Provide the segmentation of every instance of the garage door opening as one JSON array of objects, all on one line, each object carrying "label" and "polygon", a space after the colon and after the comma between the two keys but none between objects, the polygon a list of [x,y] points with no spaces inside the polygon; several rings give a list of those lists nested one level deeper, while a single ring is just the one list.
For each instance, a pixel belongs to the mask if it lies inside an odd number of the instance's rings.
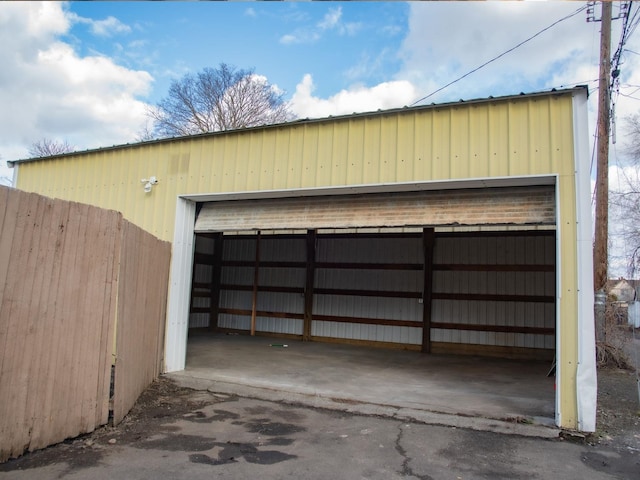
[{"label": "garage door opening", "polygon": [[435,231],[428,227],[419,231],[362,233],[313,230],[305,233],[196,234],[186,375],[214,381],[216,389],[256,395],[280,390],[287,399],[320,397],[348,402],[362,402],[450,414],[514,420],[525,418],[553,425],[555,402],[554,379],[549,373],[555,353],[555,231]]},{"label": "garage door opening", "polygon": [[552,371],[556,345],[556,228],[554,186],[540,186],[275,199],[205,203],[198,207],[185,375],[213,380],[218,390],[226,385],[361,402],[493,418],[536,417],[553,423],[556,401]]},{"label": "garage door opening", "polygon": [[555,349],[555,232],[547,230],[531,231],[509,231],[441,232],[427,227],[420,232],[345,233],[310,231],[303,234],[254,234],[248,235],[196,234],[189,328],[222,333],[263,335],[281,338],[374,346],[438,353],[467,354],[552,361]]}]

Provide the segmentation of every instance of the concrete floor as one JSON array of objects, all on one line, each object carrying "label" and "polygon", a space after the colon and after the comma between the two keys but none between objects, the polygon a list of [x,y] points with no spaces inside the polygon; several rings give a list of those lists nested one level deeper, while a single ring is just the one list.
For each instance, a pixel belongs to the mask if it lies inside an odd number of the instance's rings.
[{"label": "concrete floor", "polygon": [[[555,397],[554,377],[547,377],[550,363],[447,355],[427,355],[417,352],[247,336],[193,333],[188,341],[186,370],[169,375],[183,386],[278,401],[287,401],[319,407],[336,408],[348,411],[406,418],[432,423],[526,434],[521,431],[527,424],[546,429],[553,424]],[[287,344],[283,348],[274,344]]]}]

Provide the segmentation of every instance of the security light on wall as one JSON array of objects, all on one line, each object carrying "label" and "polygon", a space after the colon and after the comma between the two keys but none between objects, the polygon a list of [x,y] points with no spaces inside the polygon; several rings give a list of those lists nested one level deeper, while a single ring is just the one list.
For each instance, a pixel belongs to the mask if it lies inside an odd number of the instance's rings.
[{"label": "security light on wall", "polygon": [[150,193],[154,184],[155,186],[158,182],[157,178],[154,176],[152,176],[148,179],[141,179],[141,182],[144,183],[144,189],[145,193]]}]

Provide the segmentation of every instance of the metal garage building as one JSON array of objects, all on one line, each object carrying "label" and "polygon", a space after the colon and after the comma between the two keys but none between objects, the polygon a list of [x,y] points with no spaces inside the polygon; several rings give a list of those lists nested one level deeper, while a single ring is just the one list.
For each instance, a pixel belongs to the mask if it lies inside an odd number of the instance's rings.
[{"label": "metal garage building", "polygon": [[[587,112],[587,89],[574,89],[376,112],[133,144],[45,158],[14,161],[17,188],[119,210],[128,219],[173,245],[165,357],[166,372],[184,369],[188,328],[211,327],[230,332],[252,332],[311,340],[376,345],[435,353],[468,353],[521,358],[557,358],[556,424],[588,431],[595,429],[595,380]],[[160,181],[147,193],[143,187],[152,175]]]}]

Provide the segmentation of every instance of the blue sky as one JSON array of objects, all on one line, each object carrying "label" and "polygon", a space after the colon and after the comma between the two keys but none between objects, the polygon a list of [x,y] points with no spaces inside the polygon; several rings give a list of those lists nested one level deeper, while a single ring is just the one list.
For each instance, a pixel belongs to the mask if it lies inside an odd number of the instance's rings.
[{"label": "blue sky", "polygon": [[[597,92],[600,22],[587,22],[586,1],[495,1],[384,2],[187,2],[89,2],[0,2],[0,183],[8,183],[12,173],[5,161],[28,157],[29,146],[44,138],[68,143],[80,150],[133,142],[149,124],[147,109],[166,95],[171,81],[222,62],[251,69],[285,92],[284,97],[297,118],[310,118],[402,107],[426,97],[425,104],[507,95],[586,84],[590,91],[590,134],[594,132]],[[640,110],[640,35],[633,35],[621,58],[620,93],[615,95],[618,145],[612,148],[611,182],[615,183],[623,170],[624,118]],[[612,52],[617,48],[622,20],[613,22]]]},{"label": "blue sky", "polygon": [[388,80],[393,72],[398,70],[401,62],[397,54],[407,28],[409,5],[401,2],[307,3],[223,2],[214,4],[201,2],[79,2],[70,5],[70,10],[84,18],[105,19],[114,16],[122,25],[121,30],[112,24],[110,35],[97,36],[89,23],[76,23],[67,36],[81,55],[103,54],[130,68],[148,70],[154,77],[153,90],[148,99],[155,102],[166,93],[171,80],[188,72],[192,72],[224,62],[242,68],[252,68],[288,93],[293,93],[297,84],[306,73],[313,72],[317,96],[326,97],[355,83],[371,86]]}]

